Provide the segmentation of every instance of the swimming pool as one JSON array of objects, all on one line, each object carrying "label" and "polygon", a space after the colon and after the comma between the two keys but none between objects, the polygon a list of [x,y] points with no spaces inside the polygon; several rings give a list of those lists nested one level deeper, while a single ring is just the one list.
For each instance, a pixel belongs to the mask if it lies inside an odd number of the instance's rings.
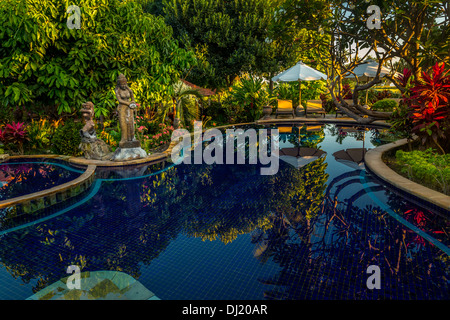
[{"label": "swimming pool", "polygon": [[[357,128],[347,125],[322,124],[296,125],[280,127],[280,161],[278,174],[264,176],[260,174],[260,165],[206,165],[161,163],[149,166],[130,167],[122,170],[98,169],[95,182],[83,199],[39,220],[0,233],[0,299],[26,299],[37,291],[66,276],[68,265],[79,265],[83,271],[118,270],[131,275],[161,299],[239,299],[449,299],[449,220],[440,212],[433,212],[395,193],[366,171],[360,157],[365,151],[382,142],[379,128]],[[380,289],[368,289],[369,266],[378,266],[381,274]],[[312,154],[313,149],[323,151]]]},{"label": "swimming pool", "polygon": [[84,171],[70,166],[63,162],[56,159],[42,159],[25,158],[21,159],[12,159],[6,162],[0,163],[0,201],[22,196],[54,187],[73,180],[81,175]]}]

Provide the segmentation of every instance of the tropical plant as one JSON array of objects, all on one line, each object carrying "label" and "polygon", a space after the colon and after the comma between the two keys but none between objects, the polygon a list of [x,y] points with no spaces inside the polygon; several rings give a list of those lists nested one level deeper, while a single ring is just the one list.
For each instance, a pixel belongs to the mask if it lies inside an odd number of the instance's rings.
[{"label": "tropical plant", "polygon": [[410,116],[413,122],[412,132],[419,136],[423,145],[431,146],[432,145],[438,149],[441,153],[445,153],[449,151],[450,145],[448,137],[450,128],[450,71],[445,71],[445,63],[440,64],[436,63],[432,69],[432,75],[422,72],[422,78],[416,80],[415,85],[410,89],[411,95],[409,100],[411,109]]},{"label": "tropical plant", "polygon": [[30,148],[28,149],[47,150],[50,146],[51,140],[54,133],[56,129],[60,124],[61,120],[53,121],[46,119],[33,120],[28,124],[27,128],[29,140],[25,147]]},{"label": "tropical plant", "polygon": [[4,130],[0,133],[0,140],[6,145],[14,145],[17,149],[20,154],[24,154],[23,145],[24,143],[29,140],[25,127],[24,123],[16,122],[11,123],[6,125]]},{"label": "tropical plant", "polygon": [[61,124],[56,130],[51,140],[51,151],[56,154],[61,155],[76,156],[80,156],[83,152],[78,148],[81,142],[81,138],[80,131],[83,126],[82,122],[75,122],[71,119],[67,119],[62,126]]},{"label": "tropical plant", "polygon": [[295,63],[298,53],[294,50],[298,42],[291,39],[298,33],[298,29],[294,30],[284,24],[282,20],[278,20],[280,4],[285,1],[275,0],[231,1],[223,0],[199,0],[194,2],[190,0],[163,0],[164,16],[167,23],[173,27],[175,35],[186,48],[192,48],[200,62],[191,71],[189,77],[193,82],[204,87],[215,88],[223,88],[230,87],[235,79],[244,72],[253,72],[258,74],[279,72],[280,64],[284,65]]},{"label": "tropical plant", "polygon": [[174,93],[172,97],[175,108],[175,113],[174,117],[178,118],[185,127],[194,120],[197,120],[199,117],[199,113],[198,104],[204,96],[197,90],[191,88],[185,84],[181,81],[174,84],[173,89]]},{"label": "tropical plant", "polygon": [[[409,69],[404,68],[402,73],[397,76],[397,80],[400,85],[404,90],[402,93],[402,98],[397,108],[393,112],[389,120],[391,124],[391,131],[396,135],[398,135],[402,138],[412,139],[412,132],[413,124],[412,120],[409,116],[410,109],[409,106],[409,99],[410,89],[412,85],[414,77]],[[409,145],[410,149],[411,147],[410,143]]]},{"label": "tropical plant", "polygon": [[155,134],[151,136],[147,135],[143,136],[144,144],[143,142],[144,148],[147,152],[148,152],[153,149],[160,148],[158,147],[166,146],[171,140],[172,133],[175,127],[171,126],[167,126],[166,124],[162,123],[158,126],[160,127],[160,132]]},{"label": "tropical plant", "polygon": [[249,75],[249,79],[243,78],[236,84],[232,86],[231,95],[231,103],[236,107],[235,111],[239,113],[238,118],[241,118],[245,122],[252,122],[259,119],[262,115],[263,110],[263,106],[269,105],[277,97],[270,93],[268,89],[264,86],[263,80],[255,78]]}]

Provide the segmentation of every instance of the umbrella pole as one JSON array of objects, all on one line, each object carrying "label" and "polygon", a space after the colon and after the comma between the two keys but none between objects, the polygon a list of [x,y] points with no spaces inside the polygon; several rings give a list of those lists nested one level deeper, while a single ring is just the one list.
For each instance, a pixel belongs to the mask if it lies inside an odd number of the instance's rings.
[{"label": "umbrella pole", "polygon": [[299,106],[302,107],[301,102],[301,80],[300,79],[298,80],[299,84]]}]

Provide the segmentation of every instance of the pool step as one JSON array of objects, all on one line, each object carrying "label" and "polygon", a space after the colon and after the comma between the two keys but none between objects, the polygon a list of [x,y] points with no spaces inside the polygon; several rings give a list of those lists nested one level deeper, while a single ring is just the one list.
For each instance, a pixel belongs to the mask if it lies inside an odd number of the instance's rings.
[{"label": "pool step", "polygon": [[160,300],[154,293],[150,291],[138,281],[129,275],[125,273],[117,271],[108,271],[83,272],[79,274],[80,278],[79,288],[70,289],[67,283],[69,276],[62,279],[50,285],[25,300]]}]

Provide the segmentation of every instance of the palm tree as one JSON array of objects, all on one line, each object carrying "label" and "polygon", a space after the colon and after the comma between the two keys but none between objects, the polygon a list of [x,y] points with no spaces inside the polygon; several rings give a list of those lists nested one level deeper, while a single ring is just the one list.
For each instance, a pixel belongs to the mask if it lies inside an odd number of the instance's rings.
[{"label": "palm tree", "polygon": [[198,90],[191,88],[185,84],[181,81],[179,81],[173,85],[174,93],[171,97],[171,101],[163,105],[162,118],[164,121],[169,112],[173,110],[174,112],[174,124],[178,122],[186,127],[192,120],[196,120],[199,116],[198,103],[203,96]]}]

